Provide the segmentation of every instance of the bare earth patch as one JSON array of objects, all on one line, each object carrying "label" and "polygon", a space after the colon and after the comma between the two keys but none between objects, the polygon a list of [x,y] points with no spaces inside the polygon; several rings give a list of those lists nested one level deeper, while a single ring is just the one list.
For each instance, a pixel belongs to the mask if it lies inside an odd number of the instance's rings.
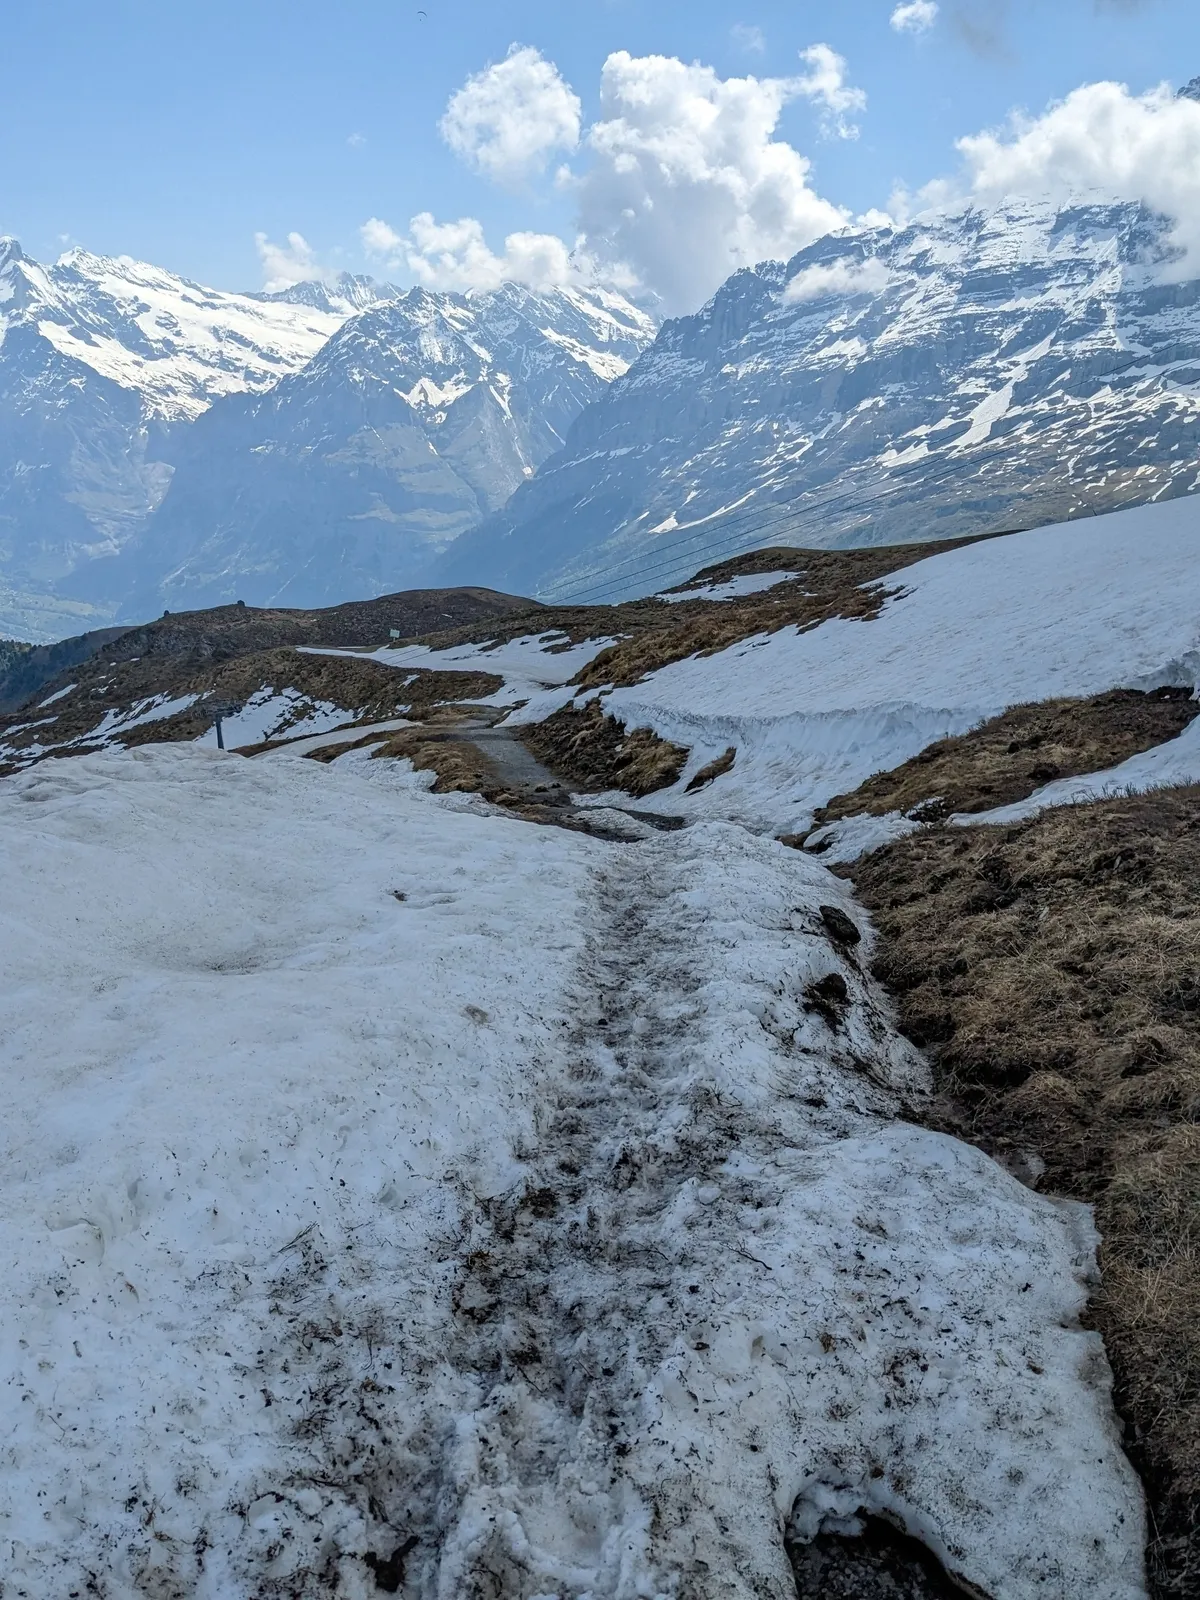
[{"label": "bare earth patch", "polygon": [[1200,1593],[1200,957],[1200,786],[1051,810],[1014,827],[934,827],[899,840],[845,869],[881,931],[875,970],[897,998],[902,1030],[931,1054],[947,1126],[992,1151],[1040,1189],[1092,1202],[1101,1233],[1103,1281],[1091,1308],[1115,1370],[1117,1404],[1127,1423],[1127,1445],[1146,1482],[1154,1528],[1149,1556],[1157,1597],[1174,1600]]},{"label": "bare earth patch", "polygon": [[1061,699],[1016,706],[965,734],[935,742],[898,768],[875,775],[848,794],[837,796],[814,814],[815,827],[863,813],[880,816],[899,811],[920,821],[937,821],[952,814],[977,812],[1026,799],[1045,783],[1100,771],[1178,736],[1200,712],[1189,688],[1167,687],[1144,693],[1122,688],[1084,699]]},{"label": "bare earth patch", "polygon": [[689,752],[644,728],[631,733],[615,718],[605,714],[599,700],[594,698],[581,707],[568,705],[538,724],[520,729],[522,742],[552,771],[580,787],[597,793],[617,788],[639,798],[677,782]]}]

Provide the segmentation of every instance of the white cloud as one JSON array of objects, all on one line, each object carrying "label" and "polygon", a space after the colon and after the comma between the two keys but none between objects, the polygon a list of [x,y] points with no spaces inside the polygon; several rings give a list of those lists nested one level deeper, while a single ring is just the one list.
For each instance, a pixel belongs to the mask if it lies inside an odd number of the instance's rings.
[{"label": "white cloud", "polygon": [[575,150],[579,142],[581,103],[554,65],[533,48],[513,45],[505,59],[469,77],[464,85],[452,95],[438,127],[448,146],[473,168],[496,182],[512,184],[544,169],[552,153]]},{"label": "white cloud", "polygon": [[367,143],[367,138],[360,132],[354,132],[347,137],[346,144],[351,148],[363,148]]},{"label": "white cloud", "polygon": [[617,51],[604,64],[601,79],[601,116],[586,135],[590,163],[577,185],[581,227],[589,255],[605,274],[624,271],[629,280],[658,294],[667,313],[694,311],[735,269],[769,258],[787,257],[845,220],[844,214],[809,187],[810,162],[791,145],[773,137],[784,104],[805,90],[797,79],[720,78],[710,67],[662,56],[636,57]]},{"label": "white cloud", "polygon": [[493,253],[487,244],[481,222],[471,217],[441,224],[427,211],[411,219],[408,235],[402,235],[381,219],[371,218],[360,230],[364,249],[393,270],[404,270],[423,286],[440,291],[490,290],[505,282],[515,282],[539,289],[566,285],[578,279],[582,273],[563,240],[553,235],[517,231],[507,236],[501,256]]},{"label": "white cloud", "polygon": [[739,48],[748,53],[761,54],[766,50],[766,38],[760,26],[738,23],[731,28],[730,33],[733,43]]},{"label": "white cloud", "polygon": [[[1015,194],[1064,201],[1083,196],[1140,201],[1175,221],[1175,242],[1183,253],[1173,275],[1200,271],[1200,102],[1176,96],[1166,84],[1139,96],[1118,82],[1102,82],[1081,86],[1038,118],[1015,113],[1006,129],[986,131],[957,141],[965,164],[964,183],[971,196],[987,201]],[[931,186],[926,198],[943,198],[942,191]]]},{"label": "white cloud", "polygon": [[255,243],[264,274],[264,290],[269,293],[278,292],[301,282],[314,281],[330,281],[337,276],[335,272],[319,264],[311,247],[303,235],[294,231],[288,234],[284,245],[273,243],[264,232],[255,233]]},{"label": "white cloud", "polygon": [[788,304],[810,301],[830,296],[879,293],[886,288],[890,280],[890,274],[884,263],[874,257],[858,264],[844,259],[825,264],[815,264],[798,272],[789,280],[782,297],[783,303]]},{"label": "white cloud", "polygon": [[933,27],[937,19],[939,8],[934,0],[908,0],[908,3],[898,4],[891,14],[890,25],[895,31],[921,34]]},{"label": "white cloud", "polygon": [[824,132],[842,138],[857,138],[859,128],[848,119],[848,113],[865,111],[868,99],[864,91],[846,83],[847,61],[824,43],[818,43],[801,52],[800,59],[811,69],[809,74],[794,81],[796,90],[821,108]]},{"label": "white cloud", "polygon": [[[808,74],[792,78],[720,77],[712,68],[664,56],[609,55],[601,72],[599,117],[584,137],[582,170],[559,166],[552,183],[578,205],[578,236],[572,246],[550,233],[511,233],[498,252],[489,247],[479,220],[437,221],[429,212],[413,218],[404,234],[375,217],[362,227],[364,249],[427,286],[446,289],[488,288],[508,278],[537,287],[588,281],[655,295],[667,313],[695,311],[734,270],[771,258],[786,258],[847,220],[847,214],[813,191],[808,158],[775,134],[784,105],[801,95],[815,102],[839,133],[852,134],[846,115],[864,108],[866,96],[846,82],[846,63],[826,45],[816,45],[802,55]],[[548,165],[550,151],[579,147],[579,103],[552,63],[526,47],[514,47],[505,61],[476,75],[452,98],[441,128],[449,143],[484,175],[506,181]]]}]

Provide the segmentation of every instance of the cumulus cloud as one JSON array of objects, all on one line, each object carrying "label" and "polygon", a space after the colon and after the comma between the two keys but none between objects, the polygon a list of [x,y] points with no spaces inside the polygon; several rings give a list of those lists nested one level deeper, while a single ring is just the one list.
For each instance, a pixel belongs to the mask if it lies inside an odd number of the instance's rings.
[{"label": "cumulus cloud", "polygon": [[769,258],[786,257],[845,221],[844,213],[817,194],[809,184],[810,162],[792,146],[773,137],[785,103],[804,91],[796,79],[720,78],[712,68],[663,56],[636,57],[617,51],[603,64],[599,118],[586,135],[590,163],[577,186],[581,226],[589,255],[605,270],[626,269],[630,280],[658,294],[666,312],[694,311],[735,269]]},{"label": "cumulus cloud", "polygon": [[440,223],[427,211],[413,218],[405,236],[380,219],[372,217],[361,229],[362,244],[369,255],[385,263],[390,270],[404,270],[426,288],[444,291],[491,290],[508,281],[539,289],[563,286],[579,279],[582,270],[562,240],[553,235],[517,231],[506,237],[502,254],[496,254],[488,247],[482,225],[475,217]]},{"label": "cumulus cloud", "polygon": [[[803,53],[807,74],[789,78],[721,77],[712,68],[671,57],[613,53],[602,66],[598,119],[580,136],[579,104],[554,67],[534,51],[514,47],[504,62],[477,75],[451,100],[442,129],[449,142],[477,171],[506,181],[546,161],[551,149],[580,149],[575,172],[561,166],[553,182],[578,208],[574,243],[547,233],[512,233],[497,250],[488,245],[481,222],[471,217],[445,222],[423,212],[402,232],[376,217],[363,224],[362,241],[368,253],[434,289],[490,288],[507,278],[538,287],[597,281],[619,289],[653,295],[666,313],[693,312],[735,270],[771,258],[786,258],[847,220],[847,214],[813,190],[808,159],[775,133],[788,101],[808,97],[843,134],[853,132],[846,118],[865,106],[865,95],[847,82],[845,61],[824,44]],[[557,105],[558,112],[521,118],[515,108],[537,103]]]},{"label": "cumulus cloud", "polygon": [[320,265],[311,246],[300,232],[291,231],[287,236],[286,243],[281,245],[271,241],[264,232],[255,233],[255,243],[264,275],[264,290],[269,293],[280,292],[300,282],[313,281],[329,281],[336,277],[336,273]]},{"label": "cumulus cloud", "polygon": [[826,264],[815,264],[800,271],[789,280],[782,296],[783,303],[788,304],[812,301],[835,295],[876,294],[886,288],[891,276],[884,263],[874,258],[861,262],[854,262],[843,259]]},{"label": "cumulus cloud", "polygon": [[915,34],[924,33],[934,26],[937,19],[939,7],[934,0],[907,0],[907,3],[898,4],[891,14],[890,24],[894,31]]},{"label": "cumulus cloud", "polygon": [[464,85],[452,95],[438,128],[449,147],[475,170],[499,183],[512,184],[544,170],[552,153],[577,149],[580,133],[581,102],[554,65],[532,47],[513,45],[505,59],[469,77]]},{"label": "cumulus cloud", "polygon": [[965,164],[965,181],[971,195],[987,201],[1015,194],[1065,201],[1081,195],[1140,201],[1175,221],[1175,241],[1182,251],[1179,272],[1200,270],[1200,104],[1164,85],[1139,96],[1117,82],[1098,82],[1078,88],[1039,117],[1015,114],[1004,129],[983,132],[957,141]]},{"label": "cumulus cloud", "polygon": [[859,128],[849,118],[849,114],[866,110],[867,97],[864,91],[847,83],[847,61],[825,43],[818,43],[801,52],[800,58],[810,69],[809,73],[795,80],[795,89],[815,104],[821,110],[823,128],[826,133],[842,138],[858,138]]}]

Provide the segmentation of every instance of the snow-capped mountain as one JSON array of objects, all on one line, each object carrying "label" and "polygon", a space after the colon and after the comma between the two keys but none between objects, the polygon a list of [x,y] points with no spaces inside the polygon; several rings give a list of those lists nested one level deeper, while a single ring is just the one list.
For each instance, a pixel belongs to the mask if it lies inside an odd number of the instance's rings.
[{"label": "snow-capped mountain", "polygon": [[655,589],[722,555],[774,542],[816,547],[935,538],[1036,524],[1188,492],[1196,485],[1200,427],[1200,281],[1174,281],[1166,223],[1136,205],[1078,205],[1062,209],[1016,202],[997,209],[925,217],[904,228],[855,229],[823,239],[791,260],[736,273],[699,314],[664,324],[653,347],[576,422],[566,446],[500,513],[457,545],[439,573],[552,597],[626,595]]},{"label": "snow-capped mountain", "polygon": [[[499,506],[532,468],[560,445],[571,420],[653,338],[654,323],[616,296],[562,291],[540,297],[512,287],[478,298],[409,294],[350,273],[267,295],[212,291],[148,264],[72,250],[50,267],[31,260],[12,239],[0,243],[0,634],[48,640],[124,615],[162,607],[162,594],[300,593],[294,580],[307,567],[309,599],[346,598],[403,580],[414,550],[439,545]],[[160,520],[156,515],[178,467],[182,481]],[[323,361],[296,383],[275,386],[299,373],[320,352]],[[328,342],[352,318],[356,327],[325,353]]]},{"label": "snow-capped mountain", "polygon": [[362,280],[320,289],[319,298],[238,295],[212,291],[147,264],[71,251],[50,267],[32,261],[12,239],[0,240],[0,629],[34,638],[76,631],[98,614],[84,585],[78,603],[63,599],[58,586],[78,565],[117,548],[160,500],[170,478],[170,438],[220,397],[266,388],[303,365],[356,308],[356,301],[387,292]]},{"label": "snow-capped mountain", "polygon": [[557,290],[539,293],[510,284],[489,293],[441,296],[419,288],[368,308],[346,322],[306,367],[259,396],[245,395],[216,403],[182,442],[169,492],[122,557],[104,577],[128,617],[227,601],[313,605],[396,590],[420,578],[432,556],[499,506],[561,445],[574,418],[651,342],[655,326],[645,314],[610,293]]}]

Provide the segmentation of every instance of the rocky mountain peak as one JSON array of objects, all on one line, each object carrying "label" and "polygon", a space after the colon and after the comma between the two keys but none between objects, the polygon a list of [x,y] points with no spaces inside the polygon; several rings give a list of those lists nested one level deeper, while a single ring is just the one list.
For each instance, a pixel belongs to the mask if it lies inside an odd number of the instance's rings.
[{"label": "rocky mountain peak", "polygon": [[1177,282],[1169,223],[1141,205],[1083,200],[1062,207],[1024,200],[921,215],[903,227],[853,228],[825,237],[790,260],[734,274],[698,314],[665,323],[653,346],[579,418],[563,450],[497,515],[450,552],[440,572],[547,598],[626,596],[665,585],[673,570],[767,544],[834,546],[954,536],[1045,522],[1191,490],[1200,446],[1200,281]]}]

